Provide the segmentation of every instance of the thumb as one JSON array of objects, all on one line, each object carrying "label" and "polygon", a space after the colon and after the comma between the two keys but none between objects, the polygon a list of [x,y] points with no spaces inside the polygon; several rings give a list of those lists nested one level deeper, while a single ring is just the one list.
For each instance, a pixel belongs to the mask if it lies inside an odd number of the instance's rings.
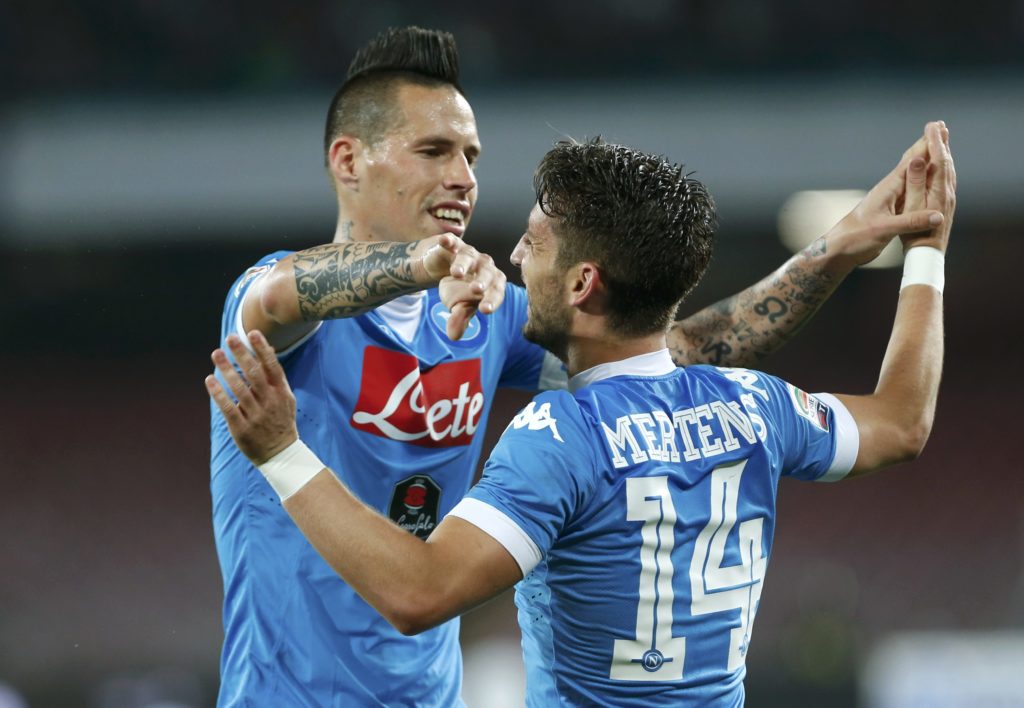
[{"label": "thumb", "polygon": [[944,219],[943,214],[935,210],[918,210],[892,216],[877,224],[874,229],[877,235],[893,235],[914,233],[928,231],[940,225]]},{"label": "thumb", "polygon": [[446,275],[456,255],[458,240],[450,234],[444,234],[439,237],[437,242],[427,250],[423,257],[424,266],[431,277],[440,279]]}]

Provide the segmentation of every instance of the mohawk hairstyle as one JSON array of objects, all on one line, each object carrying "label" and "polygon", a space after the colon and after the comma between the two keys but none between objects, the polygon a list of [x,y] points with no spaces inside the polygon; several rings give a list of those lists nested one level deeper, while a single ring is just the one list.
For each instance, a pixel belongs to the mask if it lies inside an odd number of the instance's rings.
[{"label": "mohawk hairstyle", "polygon": [[346,82],[350,82],[358,77],[374,71],[401,71],[414,73],[439,80],[459,88],[459,59],[454,37],[451,33],[438,30],[430,30],[411,26],[403,28],[390,28],[373,39],[370,43],[358,50],[348,69]]},{"label": "mohawk hairstyle", "polygon": [[626,336],[641,336],[667,329],[681,301],[700,280],[710,261],[717,220],[713,200],[703,184],[663,157],[645,153],[624,146],[605,143],[599,137],[586,142],[561,141],[543,157],[533,177],[536,197],[541,210],[555,221],[553,227],[560,240],[556,262],[563,269],[584,261],[597,263],[609,291],[609,325]]},{"label": "mohawk hairstyle", "polygon": [[459,80],[459,58],[454,36],[448,32],[411,27],[391,28],[378,35],[356,53],[348,69],[346,81],[333,97],[327,116],[324,140],[325,162],[333,141],[339,134],[351,134],[372,145],[400,123],[402,116],[396,101],[397,88],[404,82],[428,87],[450,86],[464,95]]}]

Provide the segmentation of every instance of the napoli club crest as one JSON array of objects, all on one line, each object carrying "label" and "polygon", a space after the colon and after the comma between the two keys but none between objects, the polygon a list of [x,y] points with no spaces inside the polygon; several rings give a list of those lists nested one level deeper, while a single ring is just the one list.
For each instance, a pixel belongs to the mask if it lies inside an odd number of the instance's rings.
[{"label": "napoli club crest", "polygon": [[[447,321],[451,314],[443,303],[437,303],[431,308],[430,317],[436,328],[442,333],[446,333]],[[467,342],[473,340],[479,336],[482,330],[481,323],[479,315],[474,315],[470,320],[462,337],[459,342]]]},{"label": "napoli club crest", "polygon": [[420,538],[426,539],[438,523],[438,514],[441,489],[429,476],[417,475],[406,479],[396,485],[389,508],[389,517],[399,526]]}]

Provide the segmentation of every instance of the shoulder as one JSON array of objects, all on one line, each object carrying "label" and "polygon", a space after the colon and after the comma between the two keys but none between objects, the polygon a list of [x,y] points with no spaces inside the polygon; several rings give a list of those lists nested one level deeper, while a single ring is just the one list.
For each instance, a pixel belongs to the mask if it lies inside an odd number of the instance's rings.
[{"label": "shoulder", "polygon": [[756,394],[761,398],[767,401],[772,397],[774,391],[778,389],[779,380],[775,377],[760,371],[750,369],[729,367],[720,367],[708,365],[695,365],[684,368],[686,375],[708,387],[718,391],[736,394]]},{"label": "shoulder", "polygon": [[529,444],[555,447],[585,445],[588,436],[586,419],[580,405],[569,392],[563,390],[542,392],[534,397],[512,420],[506,430],[506,437]]},{"label": "shoulder", "polygon": [[230,295],[237,298],[247,289],[249,285],[271,269],[276,263],[290,255],[292,251],[280,250],[264,256],[238,276],[232,286]]}]

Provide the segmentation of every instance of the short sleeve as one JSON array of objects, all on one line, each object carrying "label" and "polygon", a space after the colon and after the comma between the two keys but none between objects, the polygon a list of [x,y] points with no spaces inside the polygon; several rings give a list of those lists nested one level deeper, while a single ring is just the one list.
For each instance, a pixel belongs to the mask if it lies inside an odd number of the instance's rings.
[{"label": "short sleeve", "polygon": [[767,374],[740,369],[723,369],[727,377],[738,383],[750,392],[744,396],[766,420],[770,440],[782,461],[782,475],[812,481],[839,481],[851,470],[856,459],[859,446],[859,433],[853,417],[841,402],[831,394],[810,394],[783,380]]},{"label": "short sleeve", "polygon": [[[254,265],[246,270],[233,284],[226,298],[222,322],[221,340],[222,344],[227,336],[233,333],[238,335],[248,349],[253,351],[242,321],[243,305],[247,296],[253,285],[268,273],[276,263],[290,255],[291,251],[278,251],[263,258]],[[287,348],[277,352],[278,359],[285,357],[294,351],[313,336],[322,323],[318,323],[313,329]]]},{"label": "short sleeve", "polygon": [[766,374],[760,374],[770,392],[773,426],[781,440],[784,475],[799,479],[813,481],[839,481],[850,471],[855,461],[859,438],[853,418],[842,404],[833,396],[809,394],[790,383]]},{"label": "short sleeve", "polygon": [[450,513],[474,524],[503,544],[517,561],[525,575],[542,559],[581,504],[594,479],[594,464],[590,446],[577,405],[567,392],[541,394],[523,409],[508,426],[486,463],[481,480]]}]

